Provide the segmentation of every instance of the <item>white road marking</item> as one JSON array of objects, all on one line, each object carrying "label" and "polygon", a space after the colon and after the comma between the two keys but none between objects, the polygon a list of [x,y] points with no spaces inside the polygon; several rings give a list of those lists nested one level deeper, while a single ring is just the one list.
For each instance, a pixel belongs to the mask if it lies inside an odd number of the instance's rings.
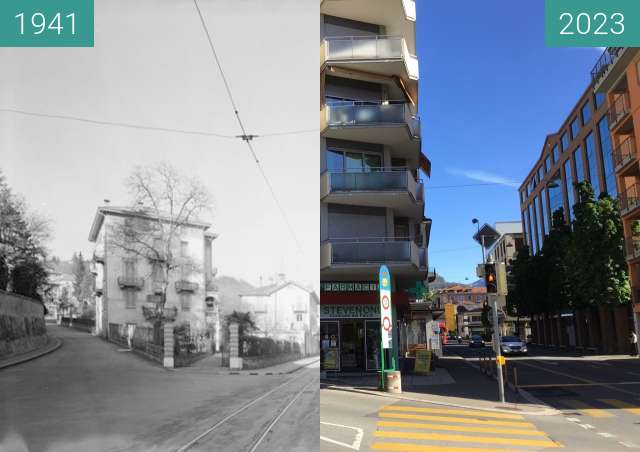
[{"label": "white road marking", "polygon": [[598,432],[597,434],[600,436],[607,438],[612,438],[616,436],[614,435],[609,433],[603,432]]},{"label": "white road marking", "polygon": [[581,420],[577,418],[569,417],[565,418],[570,422],[581,423]]},{"label": "white road marking", "polygon": [[352,444],[349,444],[332,439],[327,437],[321,436],[320,437],[321,440],[334,444],[347,448],[358,451],[360,450],[360,448],[363,436],[363,429],[356,427],[320,421],[320,424],[344,428],[349,429],[357,431],[356,432],[355,438]]},{"label": "white road marking", "polygon": [[636,444],[629,442],[623,442],[619,441],[619,445],[620,444],[625,447],[630,448],[640,448],[640,446],[636,445]]},{"label": "white road marking", "polygon": [[588,430],[595,429],[595,427],[593,425],[589,424],[577,424],[581,427]]}]

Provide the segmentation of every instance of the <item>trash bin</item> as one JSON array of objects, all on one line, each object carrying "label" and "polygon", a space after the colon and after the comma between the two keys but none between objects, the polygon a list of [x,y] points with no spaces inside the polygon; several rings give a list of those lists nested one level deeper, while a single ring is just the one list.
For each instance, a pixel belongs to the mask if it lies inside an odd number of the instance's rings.
[{"label": "trash bin", "polygon": [[401,378],[401,371],[385,371],[385,388],[386,392],[393,393],[402,393]]}]

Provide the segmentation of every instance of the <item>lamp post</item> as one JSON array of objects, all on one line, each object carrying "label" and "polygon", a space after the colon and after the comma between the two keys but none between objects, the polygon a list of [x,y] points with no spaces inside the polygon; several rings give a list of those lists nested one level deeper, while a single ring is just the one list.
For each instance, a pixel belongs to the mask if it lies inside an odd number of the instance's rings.
[{"label": "lamp post", "polygon": [[[484,239],[484,235],[480,235],[481,242],[482,258],[482,262],[484,265],[485,261],[485,254]],[[479,221],[477,218],[473,218],[471,222],[477,226],[477,230],[478,236],[480,231]]]}]

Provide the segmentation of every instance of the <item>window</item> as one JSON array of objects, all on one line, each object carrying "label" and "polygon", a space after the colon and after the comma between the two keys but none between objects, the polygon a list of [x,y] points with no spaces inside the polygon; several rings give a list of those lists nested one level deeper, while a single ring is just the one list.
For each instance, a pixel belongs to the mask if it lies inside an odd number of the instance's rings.
[{"label": "window", "polygon": [[549,201],[550,211],[552,215],[558,210],[563,208],[564,203],[563,198],[563,193],[561,184],[562,180],[559,172],[556,172],[552,178],[547,185],[547,189],[549,197]]},{"label": "window", "polygon": [[606,97],[604,93],[599,92],[595,94],[595,104],[597,109],[599,108],[605,103]]},{"label": "window", "polygon": [[558,144],[556,144],[553,149],[553,161],[554,163],[558,161],[559,157],[559,148]]},{"label": "window", "polygon": [[551,170],[552,163],[551,161],[551,157],[549,156],[547,156],[545,160],[545,172],[548,174]]},{"label": "window", "polygon": [[584,176],[584,170],[581,147],[578,147],[574,152],[574,156],[576,171],[576,183],[580,183],[580,182],[584,181],[585,177]]},{"label": "window", "polygon": [[587,166],[589,174],[589,179],[594,191],[595,196],[598,197],[601,191],[600,186],[599,176],[601,171],[598,170],[598,161],[596,156],[595,141],[592,131],[585,139],[585,143]]},{"label": "window", "polygon": [[531,232],[529,228],[528,213],[528,209],[524,208],[526,209],[522,212],[523,217],[524,231],[524,232],[527,242],[528,247],[529,245],[530,250],[532,250],[531,241]]},{"label": "window", "polygon": [[538,182],[541,182],[544,178],[544,166],[541,165],[538,169]]},{"label": "window", "polygon": [[580,131],[580,126],[579,119],[577,116],[572,122],[571,124],[572,140],[576,139]]},{"label": "window", "polygon": [[550,228],[549,213],[547,203],[546,195],[546,191],[544,188],[541,190],[540,199],[542,207],[542,215],[544,223],[544,229],[547,236],[550,232]]},{"label": "window", "polygon": [[581,110],[582,120],[583,125],[586,125],[589,121],[591,117],[591,109],[589,101],[587,101],[583,106]]},{"label": "window", "polygon": [[180,256],[183,257],[188,257],[189,253],[189,245],[187,241],[181,241],[180,244]]},{"label": "window", "polygon": [[135,308],[136,306],[137,291],[133,290],[124,290],[123,293],[124,291],[125,304],[126,308]]},{"label": "window", "polygon": [[548,231],[546,227],[547,226],[544,217],[543,219],[542,204],[542,199],[540,195],[536,199],[536,205],[537,211],[536,213],[539,232],[539,236],[540,248],[542,248],[542,243],[546,234]]},{"label": "window", "polygon": [[539,233],[537,221],[535,211],[535,197],[528,207],[529,213],[530,229],[531,229],[533,249],[536,254],[538,253],[540,243],[539,238]]},{"label": "window", "polygon": [[573,212],[574,200],[574,192],[573,179],[571,169],[571,161],[570,159],[565,162],[564,166],[565,182],[565,188],[567,195],[568,206],[569,214],[569,220],[573,221],[574,216]]},{"label": "window", "polygon": [[350,152],[335,150],[327,150],[327,169],[331,171],[364,172],[379,171],[383,168],[382,155],[374,153],[362,152]]},{"label": "window", "polygon": [[191,294],[187,292],[183,292],[181,293],[179,299],[180,297],[181,310],[184,311],[189,311],[191,306]]},{"label": "window", "polygon": [[564,132],[561,138],[562,150],[562,152],[565,152],[569,147],[569,138],[567,132]]},{"label": "window", "polygon": [[610,197],[617,197],[617,191],[615,177],[615,167],[613,163],[612,149],[611,145],[609,127],[607,117],[605,116],[599,121],[598,125],[600,142],[600,149],[602,160],[604,163],[604,171],[606,187],[605,188]]},{"label": "window", "polygon": [[296,313],[296,321],[298,322],[302,322],[303,320],[303,314],[301,313]]}]

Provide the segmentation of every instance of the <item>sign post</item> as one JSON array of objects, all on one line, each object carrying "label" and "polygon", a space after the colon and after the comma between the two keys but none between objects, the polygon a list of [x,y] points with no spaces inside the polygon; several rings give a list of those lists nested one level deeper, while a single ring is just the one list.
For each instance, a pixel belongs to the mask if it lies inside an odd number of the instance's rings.
[{"label": "sign post", "polygon": [[392,348],[393,327],[391,299],[391,286],[390,273],[386,265],[381,265],[379,273],[379,284],[380,306],[381,336],[381,345],[380,349],[381,355],[381,375],[380,386],[383,391],[385,387],[385,350]]}]

